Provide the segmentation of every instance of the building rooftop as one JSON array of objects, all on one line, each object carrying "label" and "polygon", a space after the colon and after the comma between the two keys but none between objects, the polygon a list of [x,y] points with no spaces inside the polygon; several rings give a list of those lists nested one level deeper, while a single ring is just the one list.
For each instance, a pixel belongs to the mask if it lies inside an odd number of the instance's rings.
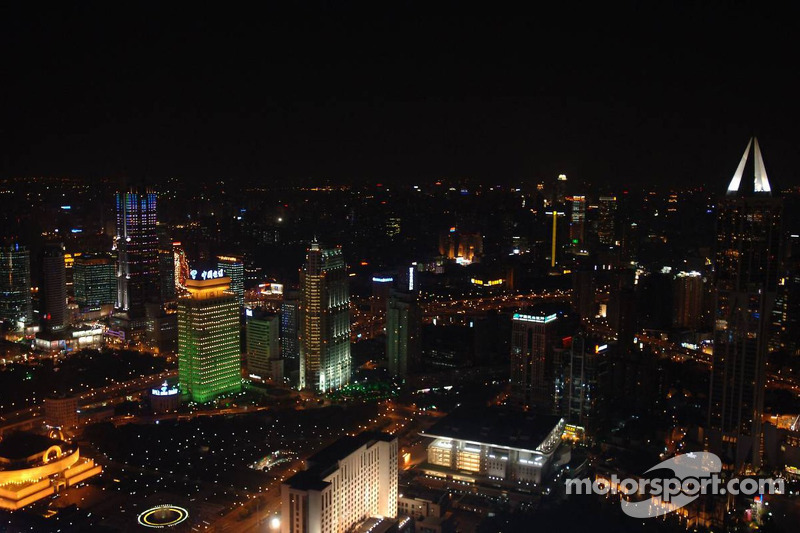
[{"label": "building rooftop", "polygon": [[396,438],[391,435],[379,432],[363,432],[355,436],[346,436],[341,438],[334,443],[313,455],[306,460],[307,469],[296,474],[284,482],[291,487],[300,490],[323,490],[329,483],[322,479],[328,475],[338,467],[338,462],[362,447],[378,441],[389,442]]},{"label": "building rooftop", "polygon": [[503,407],[486,407],[482,408],[466,407],[459,407],[421,435],[429,437],[440,437],[533,451],[537,449],[562,419],[558,416],[522,412]]}]

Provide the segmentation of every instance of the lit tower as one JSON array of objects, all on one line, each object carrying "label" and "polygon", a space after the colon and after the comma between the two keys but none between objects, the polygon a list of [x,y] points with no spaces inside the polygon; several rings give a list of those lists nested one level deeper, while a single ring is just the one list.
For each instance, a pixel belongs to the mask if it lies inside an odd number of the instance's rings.
[{"label": "lit tower", "polygon": [[118,192],[116,198],[117,220],[117,233],[115,239],[115,245],[118,253],[117,274],[117,308],[127,312],[130,318],[139,318],[145,315],[145,304],[150,303],[160,303],[161,289],[159,281],[159,255],[156,219],[156,193],[150,190],[132,190],[125,192]]},{"label": "lit tower", "polygon": [[[709,436],[711,445],[734,462],[737,471],[749,462],[757,469],[761,466],[762,448],[762,425],[769,318],[775,303],[781,242],[782,200],[772,197],[758,141],[751,139],[728,187],[726,197],[720,202],[717,226],[717,245],[714,284],[716,292],[714,349],[710,391],[709,420]],[[741,188],[742,174],[753,146],[755,177],[752,190]]]},{"label": "lit tower", "polygon": [[230,278],[231,282],[231,286],[230,290],[236,295],[240,306],[244,304],[244,265],[242,257],[234,256],[217,256],[217,268],[222,269],[226,276]]},{"label": "lit tower", "polygon": [[30,275],[30,253],[25,247],[15,244],[8,247],[0,247],[0,321],[9,321],[15,328],[24,329],[25,325],[30,325],[33,320]]},{"label": "lit tower", "polygon": [[179,379],[181,392],[192,401],[203,404],[222,394],[239,392],[241,388],[240,316],[238,300],[230,290],[230,279],[218,270],[204,272],[200,275],[194,271],[195,276],[185,282],[188,294],[180,297],[178,303],[178,333]]},{"label": "lit tower", "polygon": [[42,282],[40,314],[41,323],[45,330],[52,331],[58,331],[67,326],[67,319],[66,270],[64,258],[64,248],[62,243],[48,243],[45,248],[42,260]]},{"label": "lit tower", "polygon": [[308,250],[305,264],[300,276],[301,296],[300,339],[300,387],[321,392],[340,388],[349,383],[351,374],[349,297],[349,286],[346,267],[340,247],[322,249],[315,240]]}]

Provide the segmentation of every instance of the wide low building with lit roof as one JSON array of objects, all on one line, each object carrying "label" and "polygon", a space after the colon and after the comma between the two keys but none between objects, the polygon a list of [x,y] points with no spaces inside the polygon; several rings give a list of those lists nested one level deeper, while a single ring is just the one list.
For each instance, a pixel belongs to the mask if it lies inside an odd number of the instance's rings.
[{"label": "wide low building with lit roof", "polygon": [[58,439],[31,433],[12,433],[0,440],[0,509],[16,510],[75,485],[101,472],[101,467],[91,459],[81,456],[77,445]]},{"label": "wide low building with lit roof", "polygon": [[420,467],[429,475],[474,483],[492,483],[517,488],[531,488],[541,484],[558,458],[557,453],[565,427],[565,419],[552,415],[539,415],[498,407],[479,409],[460,407],[420,435],[433,439],[429,445],[427,463]]}]

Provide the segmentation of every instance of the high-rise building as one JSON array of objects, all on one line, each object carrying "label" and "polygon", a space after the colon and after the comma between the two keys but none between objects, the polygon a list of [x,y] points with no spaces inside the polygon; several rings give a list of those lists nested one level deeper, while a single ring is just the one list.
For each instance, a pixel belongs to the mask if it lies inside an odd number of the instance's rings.
[{"label": "high-rise building", "polygon": [[7,247],[0,247],[0,320],[11,323],[15,328],[21,329],[33,323],[30,274],[30,253],[25,247],[15,244]]},{"label": "high-rise building", "polygon": [[322,392],[337,389],[349,383],[351,374],[349,295],[348,275],[341,248],[322,248],[314,241],[308,250],[305,264],[300,277],[301,293],[300,342],[300,387]]},{"label": "high-rise building", "polygon": [[[749,463],[756,469],[760,467],[762,455],[762,422],[769,329],[768,324],[775,302],[780,265],[782,200],[772,197],[758,141],[751,139],[731,181],[726,196],[719,204],[714,285],[716,293],[714,342],[708,426],[711,449],[717,451],[738,470]],[[741,187],[742,177],[752,146],[755,178],[752,189]]]},{"label": "high-rise building", "polygon": [[229,291],[230,281],[227,277],[202,276],[205,279],[188,279],[186,283],[188,294],[178,299],[178,338],[179,384],[182,394],[192,401],[203,404],[223,394],[241,391],[240,322],[239,306],[235,295]]},{"label": "high-rise building", "polygon": [[397,514],[398,488],[398,442],[396,437],[382,433],[365,432],[355,436],[346,436],[306,460],[306,468],[285,481],[281,487],[281,532],[286,533],[343,533],[354,530],[355,526],[366,518],[376,516],[394,518]]},{"label": "high-rise building", "polygon": [[115,244],[118,256],[117,275],[118,284],[117,307],[131,318],[139,318],[144,316],[147,303],[160,303],[161,289],[159,278],[159,260],[156,218],[156,193],[150,190],[131,190],[124,192],[118,192],[116,197],[117,225]]},{"label": "high-rise building", "polygon": [[597,232],[600,243],[607,245],[613,245],[616,240],[616,223],[617,201],[616,196],[601,196],[599,199],[599,212],[597,226]]},{"label": "high-rise building", "polygon": [[283,362],[280,356],[280,344],[279,333],[280,323],[278,314],[265,312],[258,309],[246,309],[246,352],[248,373],[251,377],[256,376],[261,379],[265,380],[269,379],[276,382],[283,382]]},{"label": "high-rise building", "polygon": [[159,235],[158,254],[160,286],[160,302],[171,302],[175,300],[177,296],[175,277],[174,256],[174,250],[172,240],[168,238],[165,225],[158,223]]},{"label": "high-rise building", "polygon": [[572,337],[569,358],[568,370],[565,377],[565,415],[568,422],[590,430],[596,429],[601,416],[601,409],[604,403],[601,399],[601,393],[603,389],[603,379],[609,370],[608,351],[608,345],[594,340],[584,332],[580,332]]},{"label": "high-rise building", "polygon": [[300,293],[295,290],[289,290],[284,292],[284,297],[281,307],[280,330],[281,352],[285,362],[285,368],[286,374],[299,370],[300,352],[299,332],[300,302]]},{"label": "high-rise building", "polygon": [[422,316],[417,300],[416,292],[392,291],[387,304],[386,319],[386,353],[389,371],[392,376],[405,377],[418,366],[421,356],[421,334]]},{"label": "high-rise building", "polygon": [[40,288],[40,319],[43,329],[47,331],[59,331],[68,326],[66,284],[66,273],[64,255],[64,248],[62,243],[48,243],[45,247],[42,259],[42,282]]},{"label": "high-rise building", "polygon": [[573,251],[584,251],[585,229],[586,207],[586,196],[570,196],[566,198],[569,206],[569,244]]},{"label": "high-rise building", "polygon": [[572,273],[572,304],[573,308],[578,314],[581,320],[589,320],[594,318],[596,309],[595,288],[594,271],[584,268],[579,268]]},{"label": "high-rise building", "polygon": [[222,269],[225,275],[231,279],[231,292],[236,295],[241,307],[244,303],[244,284],[245,278],[244,261],[242,257],[234,256],[217,256],[217,269]]},{"label": "high-rise building", "polygon": [[699,329],[703,324],[704,294],[705,290],[703,277],[701,273],[696,271],[681,271],[676,274],[674,279],[673,314],[673,325],[680,328]]},{"label": "high-rise building", "polygon": [[562,338],[567,318],[564,313],[550,306],[542,306],[527,312],[514,313],[512,321],[511,364],[511,403],[525,409],[536,408],[540,413],[560,414],[562,410],[563,388],[563,362],[564,353]]},{"label": "high-rise building", "polygon": [[82,308],[98,308],[104,305],[112,305],[116,302],[117,290],[117,279],[115,275],[115,260],[112,254],[106,253],[102,254],[83,254],[75,258],[73,265],[73,285],[76,303]]}]

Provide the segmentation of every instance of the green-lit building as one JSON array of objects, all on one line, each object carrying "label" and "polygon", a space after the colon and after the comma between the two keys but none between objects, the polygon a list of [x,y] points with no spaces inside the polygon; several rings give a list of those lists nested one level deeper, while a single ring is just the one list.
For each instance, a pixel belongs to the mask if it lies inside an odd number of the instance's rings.
[{"label": "green-lit building", "polygon": [[16,244],[9,247],[0,247],[0,322],[5,321],[10,323],[16,328],[21,329],[33,322],[30,275],[30,254],[26,248]]},{"label": "green-lit building", "polygon": [[208,402],[223,394],[239,392],[241,388],[241,368],[239,306],[238,298],[230,290],[230,279],[226,277],[215,277],[219,271],[210,271],[214,275],[201,276],[207,279],[189,279],[185,282],[189,293],[178,301],[179,386],[185,398],[198,403]]}]

